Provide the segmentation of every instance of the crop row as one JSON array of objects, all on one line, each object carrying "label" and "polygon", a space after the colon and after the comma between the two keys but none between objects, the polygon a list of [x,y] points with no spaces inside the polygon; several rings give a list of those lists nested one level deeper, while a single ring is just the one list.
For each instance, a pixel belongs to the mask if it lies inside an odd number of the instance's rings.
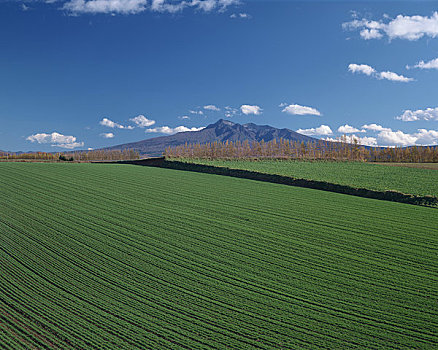
[{"label": "crop row", "polygon": [[103,344],[120,348],[152,347],[159,348],[310,348],[314,347],[329,348],[427,348],[436,345],[436,271],[437,215],[435,210],[269,184],[168,170],[106,165],[6,164],[0,167],[1,214],[0,219],[0,246],[2,279],[0,297],[9,316],[0,341],[17,341],[12,332],[19,334],[39,348],[50,342],[61,347],[98,347]]},{"label": "crop row", "polygon": [[379,164],[363,162],[331,161],[305,161],[283,160],[224,160],[190,159],[185,161],[192,163],[246,170],[269,174],[288,176],[299,179],[303,179],[321,181],[337,184],[350,186],[356,188],[364,188],[372,190],[381,191],[391,190],[407,194],[422,195],[428,195],[438,197],[438,172],[434,169],[428,169],[408,167],[397,167]]}]

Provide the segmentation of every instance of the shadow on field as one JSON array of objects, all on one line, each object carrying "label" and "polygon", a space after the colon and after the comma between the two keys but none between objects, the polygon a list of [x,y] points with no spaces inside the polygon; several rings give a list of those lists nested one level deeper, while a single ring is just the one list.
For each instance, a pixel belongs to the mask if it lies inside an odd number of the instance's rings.
[{"label": "shadow on field", "polygon": [[335,184],[330,182],[301,179],[281,175],[269,174],[251,171],[206,165],[167,160],[163,157],[158,158],[154,158],[126,161],[102,162],[99,163],[123,164],[127,164],[165,168],[188,171],[213,174],[235,177],[280,184],[321,190],[375,199],[384,200],[423,206],[438,207],[438,198],[433,196],[421,196],[410,194],[406,194],[396,191],[379,191],[361,188],[356,188],[346,185]]}]

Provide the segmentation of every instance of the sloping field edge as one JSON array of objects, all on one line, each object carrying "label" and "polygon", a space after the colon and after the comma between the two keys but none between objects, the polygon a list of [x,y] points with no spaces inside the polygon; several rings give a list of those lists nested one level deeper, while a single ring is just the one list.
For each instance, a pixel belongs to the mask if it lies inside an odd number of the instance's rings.
[{"label": "sloping field edge", "polygon": [[384,191],[379,191],[362,188],[357,188],[346,185],[342,185],[324,181],[320,181],[296,178],[282,175],[270,174],[252,171],[192,163],[166,160],[163,156],[159,158],[154,158],[128,161],[100,162],[98,163],[128,164],[157,167],[196,172],[235,177],[300,187],[322,190],[368,198],[383,200],[438,208],[438,197],[427,195],[423,196],[408,194],[390,190]]}]

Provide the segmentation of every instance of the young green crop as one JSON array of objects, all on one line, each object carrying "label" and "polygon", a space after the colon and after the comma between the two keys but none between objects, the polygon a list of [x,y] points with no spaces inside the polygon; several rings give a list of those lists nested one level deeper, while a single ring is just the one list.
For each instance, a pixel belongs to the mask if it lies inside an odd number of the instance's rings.
[{"label": "young green crop", "polygon": [[264,173],[281,175],[310,180],[325,181],[332,183],[351,186],[357,188],[363,188],[380,191],[391,190],[408,194],[423,195],[430,195],[438,197],[438,169],[433,169],[398,167],[362,162],[307,161],[281,160],[258,160],[254,161],[242,160],[219,160],[191,159],[185,161],[201,164],[247,170]]},{"label": "young green crop", "polygon": [[159,349],[244,348],[264,349],[335,348],[434,348],[438,346],[436,305],[438,213],[435,209],[367,199],[339,194],[220,176],[156,168],[99,164],[41,164],[1,163],[0,169],[0,348],[111,348],[120,349],[153,348]]}]

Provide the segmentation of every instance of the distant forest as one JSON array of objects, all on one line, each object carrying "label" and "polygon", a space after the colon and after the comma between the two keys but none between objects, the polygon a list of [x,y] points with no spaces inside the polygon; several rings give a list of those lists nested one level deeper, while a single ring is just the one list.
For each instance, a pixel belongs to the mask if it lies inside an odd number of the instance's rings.
[{"label": "distant forest", "polygon": [[97,161],[120,160],[132,160],[140,158],[140,154],[134,150],[127,149],[123,150],[94,150],[86,151],[68,152],[64,153],[60,152],[56,153],[41,152],[23,153],[4,153],[0,154],[0,160],[22,160],[57,161]]},{"label": "distant forest", "polygon": [[217,142],[202,144],[188,144],[166,148],[164,156],[167,158],[188,158],[211,159],[252,159],[266,158],[289,159],[316,160],[335,160],[342,161],[346,160],[357,161],[380,162],[438,162],[438,147],[417,146],[405,147],[367,147],[359,145],[355,138],[353,143],[347,142],[347,137],[342,137],[339,142],[333,142],[321,140],[313,142],[301,143],[293,141],[281,139],[280,141],[273,140],[268,142],[246,141],[242,142],[238,141]]}]

